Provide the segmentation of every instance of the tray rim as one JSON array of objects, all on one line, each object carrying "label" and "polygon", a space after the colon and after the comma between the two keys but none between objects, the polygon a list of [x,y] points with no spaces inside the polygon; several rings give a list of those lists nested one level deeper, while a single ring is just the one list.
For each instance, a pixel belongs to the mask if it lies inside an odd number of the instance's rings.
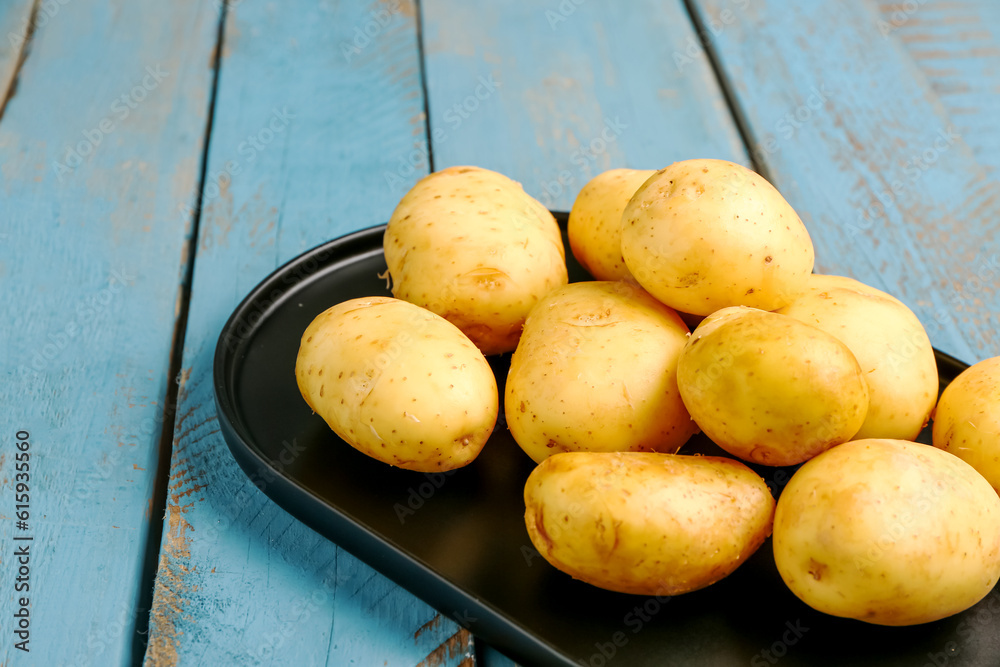
[{"label": "tray rim", "polygon": [[[269,481],[262,485],[254,483],[268,498],[297,519],[475,635],[520,662],[576,667],[577,663],[555,646],[534,634],[532,630],[484,600],[480,600],[389,538],[381,535],[368,525],[322,499],[281,468],[275,467],[257,447],[241,423],[227,378],[227,369],[238,363],[237,352],[250,336],[237,334],[233,345],[233,330],[251,316],[260,299],[272,298],[262,316],[250,324],[251,333],[286,296],[341,255],[344,260],[355,261],[376,252],[371,244],[385,233],[386,222],[351,232],[323,242],[298,254],[270,272],[235,307],[220,331],[213,357],[213,395],[221,432],[230,452],[248,479],[266,470]],[[943,366],[956,374],[969,367],[967,363],[934,347],[935,358],[939,371]],[[316,268],[290,282],[284,280],[287,273],[311,259],[317,262]],[[569,212],[551,211],[562,228],[567,222]],[[939,373],[940,389],[948,384]],[[351,254],[352,247],[360,247],[361,253]]]},{"label": "tray rim", "polygon": [[[485,601],[476,599],[442,574],[389,539],[381,536],[361,521],[332,506],[282,470],[275,467],[256,447],[243,431],[226,380],[227,362],[236,363],[235,356],[246,336],[237,336],[236,345],[231,349],[230,333],[262,296],[267,297],[280,285],[284,288],[280,296],[269,305],[268,310],[309,276],[290,284],[281,284],[286,272],[312,257],[349,252],[350,246],[365,245],[365,252],[372,252],[366,245],[384,234],[386,222],[342,235],[308,249],[279,266],[259,282],[237,305],[220,331],[213,357],[213,392],[220,429],[228,448],[248,479],[265,469],[272,480],[259,489],[280,507],[339,547],[344,548],[361,561],[492,646],[512,655],[519,661],[534,663],[542,659],[546,665],[577,667],[571,658],[534,634],[525,626]],[[557,220],[563,226],[569,213],[552,211]],[[391,567],[383,567],[386,547],[392,556]],[[459,613],[454,604],[439,604],[461,599],[463,610]],[[331,538],[330,527],[337,524],[338,539]],[[380,551],[377,565],[370,556],[376,548]],[[497,631],[482,623],[484,619],[496,625]],[[421,577],[434,585],[421,583]],[[336,520],[330,523],[330,511]],[[250,327],[260,325],[262,318]],[[324,265],[319,261],[317,270]]]}]

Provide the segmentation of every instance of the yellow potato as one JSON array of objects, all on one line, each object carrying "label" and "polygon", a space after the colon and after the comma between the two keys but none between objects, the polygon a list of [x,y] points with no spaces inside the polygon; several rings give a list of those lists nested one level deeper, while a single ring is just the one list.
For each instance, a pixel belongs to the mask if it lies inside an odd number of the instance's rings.
[{"label": "yellow potato", "polygon": [[899,440],[867,439],[842,444],[808,461],[793,476],[780,496],[775,516],[773,542],[775,563],[782,578],[794,594],[817,611],[881,625],[899,626],[931,622],[962,611],[986,596],[1000,578],[1000,498],[976,470],[955,456],[929,446]]},{"label": "yellow potato", "polygon": [[678,387],[688,411],[704,432],[723,449],[740,458],[762,464],[783,466],[800,463],[831,447],[850,440],[863,423],[869,402],[869,390],[857,361],[846,345],[826,332],[788,316],[744,307],[725,308],[706,318],[691,335],[678,360]]},{"label": "yellow potato", "polygon": [[846,344],[858,360],[870,390],[870,403],[864,423],[853,439],[882,438],[914,440],[926,424],[937,399],[939,381],[933,347],[919,319],[905,304],[890,295],[852,279],[838,276],[813,275],[808,278],[806,292],[790,304],[777,311],[826,331]]},{"label": "yellow potato", "polygon": [[632,278],[621,255],[621,225],[622,213],[628,201],[645,180],[654,174],[655,170],[638,170],[621,168],[606,171],[591,179],[579,192],[570,211],[567,228],[569,241],[574,257],[596,280],[623,280]]},{"label": "yellow potato", "polygon": [[933,445],[957,456],[971,465],[1000,493],[1000,357],[994,357],[979,362],[964,371],[945,388],[935,411],[932,437]]},{"label": "yellow potato", "polygon": [[391,216],[384,237],[384,253],[391,278],[393,295],[439,314],[456,325],[487,355],[514,350],[527,313],[544,294],[568,282],[564,248],[559,227],[549,211],[522,190],[521,185],[498,173],[475,167],[453,167],[431,174],[418,182],[402,199]]},{"label": "yellow potato", "polygon": [[511,434],[528,455],[537,462],[560,451],[676,451],[696,429],[679,395],[676,380],[676,363],[689,331],[677,314],[634,284],[621,282],[580,282],[561,287],[542,299],[528,317],[520,343],[512,356],[505,392],[505,415]]},{"label": "yellow potato", "polygon": [[727,306],[744,305],[771,311],[789,303],[803,291],[805,278],[813,271],[814,251],[808,232],[793,209],[765,178],[739,165],[721,160],[700,159],[674,163],[647,180],[627,203],[622,218],[622,252],[627,268],[641,285],[662,302],[682,312],[705,316]]},{"label": "yellow potato", "polygon": [[403,301],[384,297],[350,299],[319,314],[303,333],[295,367],[296,381],[305,400],[341,438],[360,451],[390,465],[423,472],[444,471],[464,466],[474,460],[492,432],[498,413],[498,390],[493,372],[481,352],[456,327],[436,314]]},{"label": "yellow potato", "polygon": [[644,595],[674,595],[703,588],[729,575],[755,551],[770,533],[775,503],[763,479],[740,462],[722,457],[700,457],[644,452],[608,453],[574,452],[557,454],[543,461],[530,475],[525,486],[525,522],[531,541],[545,559],[556,568],[584,582],[613,591]]}]

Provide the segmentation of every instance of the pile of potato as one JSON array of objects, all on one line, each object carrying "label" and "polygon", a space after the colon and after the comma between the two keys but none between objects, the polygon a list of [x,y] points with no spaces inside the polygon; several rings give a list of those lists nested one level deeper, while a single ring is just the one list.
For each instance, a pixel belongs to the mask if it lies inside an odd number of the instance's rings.
[{"label": "pile of potato", "polygon": [[[433,472],[465,466],[477,456],[495,427],[500,406],[496,380],[484,356],[512,351],[502,406],[516,443],[538,464],[525,485],[526,527],[532,543],[553,566],[587,583],[628,594],[673,595],[702,588],[732,573],[773,534],[774,559],[785,583],[803,601],[822,612],[888,626],[929,622],[965,610],[987,595],[1000,578],[1000,358],[972,366],[947,388],[936,408],[932,447],[913,443],[938,403],[938,375],[932,346],[917,317],[898,299],[849,278],[813,274],[814,250],[808,232],[794,210],[764,178],[740,165],[718,160],[687,160],[655,172],[619,169],[600,174],[582,189],[569,216],[571,252],[595,280],[568,284],[564,248],[555,218],[513,180],[476,167],[452,167],[423,178],[399,203],[385,231],[384,248],[394,296],[349,300],[321,313],[304,332],[295,371],[303,397],[343,440],[376,459],[411,470]],[[738,459],[764,466],[800,465],[776,502],[761,476]],[[734,458],[676,454],[699,429]]]}]

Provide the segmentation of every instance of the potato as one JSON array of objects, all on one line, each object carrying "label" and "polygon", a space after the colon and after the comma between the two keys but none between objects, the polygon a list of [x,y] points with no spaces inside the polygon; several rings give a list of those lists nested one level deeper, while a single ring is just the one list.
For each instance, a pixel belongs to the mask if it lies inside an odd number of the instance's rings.
[{"label": "potato", "polygon": [[955,456],[929,446],[899,440],[867,439],[842,444],[808,461],[792,477],[779,498],[774,523],[773,546],[777,570],[792,592],[808,605],[825,613],[881,625],[899,626],[931,622],[965,610],[988,594],[1000,577],[1000,498],[976,470]]},{"label": "potato", "polygon": [[870,403],[864,423],[853,439],[878,438],[914,440],[926,424],[937,399],[939,381],[933,347],[919,319],[905,304],[890,295],[852,279],[838,276],[814,275],[808,277],[806,292],[790,304],[777,311],[824,330],[846,344],[858,360],[870,390]]},{"label": "potato", "polygon": [[744,305],[765,310],[779,309],[800,295],[814,262],[814,250],[809,234],[794,210],[764,178],[740,165],[720,160],[699,159],[675,163],[646,180],[623,210],[621,249],[627,268],[641,285],[662,302],[682,312],[705,316],[727,306]]},{"label": "potato", "polygon": [[581,190],[575,200],[569,215],[567,231],[572,253],[582,267],[598,280],[622,280],[631,279],[631,275],[625,265],[621,253],[621,228],[622,212],[635,191],[656,171],[627,169],[622,168],[606,171],[591,179]]},{"label": "potato", "polygon": [[693,332],[678,360],[678,385],[684,403],[697,424],[718,445],[735,456],[761,464],[782,466],[797,464],[852,438],[864,422],[869,400],[869,390],[858,362],[846,345],[828,333],[788,316],[744,307],[730,307],[707,317]]},{"label": "potato", "polygon": [[451,167],[422,178],[402,199],[391,216],[384,235],[384,252],[392,284],[392,295],[440,314],[460,328],[487,355],[514,350],[527,313],[543,295],[568,281],[564,249],[560,229],[549,211],[522,190],[519,184],[498,173],[474,167]]},{"label": "potato", "polygon": [[474,460],[491,434],[498,415],[498,393],[495,377],[483,355],[459,329],[439,316],[404,301],[384,297],[357,298],[333,306],[316,317],[303,333],[295,367],[297,384],[305,400],[341,438],[360,451],[390,465],[422,472],[435,472],[462,467]]},{"label": "potato", "polygon": [[979,362],[965,370],[946,387],[935,410],[932,438],[933,445],[957,456],[971,465],[1000,493],[1000,357],[994,357]]},{"label": "potato", "polygon": [[505,416],[513,438],[536,463],[560,451],[676,451],[696,429],[680,397],[676,382],[676,363],[689,331],[675,312],[632,283],[617,282],[580,282],[561,287],[542,299],[528,317],[520,343],[512,356],[505,392]]},{"label": "potato", "polygon": [[770,533],[775,503],[763,479],[744,465],[729,458],[688,456],[642,452],[608,453],[571,452],[550,456],[531,473],[525,487],[525,522],[532,543],[550,564],[575,578],[608,590],[641,595],[674,595],[700,589],[726,577],[755,552]]}]

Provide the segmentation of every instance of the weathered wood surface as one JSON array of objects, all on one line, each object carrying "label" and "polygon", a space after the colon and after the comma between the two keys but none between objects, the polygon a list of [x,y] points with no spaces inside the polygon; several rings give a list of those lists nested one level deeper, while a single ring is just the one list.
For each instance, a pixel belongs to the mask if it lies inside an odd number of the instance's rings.
[{"label": "weathered wood surface", "polygon": [[[7,323],[0,348],[5,435],[0,454],[0,485],[6,498],[16,481],[9,442],[18,429],[30,430],[32,445],[32,651],[29,658],[0,641],[0,664],[129,665],[142,598],[142,563],[152,525],[164,518],[147,664],[470,665],[474,640],[464,631],[277,508],[241,473],[218,433],[211,388],[211,358],[218,332],[232,308],[264,275],[291,256],[324,240],[384,221],[403,192],[429,169],[470,162],[506,173],[551,207],[566,209],[587,179],[612,167],[656,168],[687,157],[720,157],[759,165],[800,212],[816,242],[820,270],[849,274],[895,293],[917,310],[936,345],[969,361],[998,354],[999,212],[1000,5],[992,1],[803,3],[771,0],[692,0],[694,26],[684,2],[461,3],[455,0],[408,2],[334,3],[229,0],[214,121],[207,156],[204,147],[220,2],[0,2],[0,100],[13,93],[0,119],[0,280]],[[166,413],[172,341],[202,158],[207,168],[165,509],[152,506],[160,430]],[[743,130],[741,136],[696,32],[708,39]],[[0,544],[17,532],[11,507],[0,507]],[[513,663],[488,647],[477,647],[481,665],[500,667]],[[0,580],[11,581],[16,567],[6,546],[0,550]],[[426,75],[428,114],[425,118],[420,67]],[[15,600],[2,597],[5,618]]]},{"label": "weathered wood surface", "polygon": [[[701,25],[714,21],[719,30],[707,32],[759,166],[803,217],[816,245],[818,270],[849,275],[895,294],[917,312],[936,346],[971,362],[1000,353],[996,312],[1000,312],[1000,295],[996,290],[1000,193],[924,75],[899,40],[882,34],[882,17],[873,3],[730,2],[726,0],[703,0],[694,4]],[[726,9],[736,18],[726,23],[721,17]]]},{"label": "weathered wood surface", "polygon": [[18,64],[21,60],[31,32],[33,0],[12,0],[0,4],[0,111],[2,111],[3,103],[11,89]]},{"label": "weathered wood surface", "polygon": [[881,34],[900,41],[926,78],[965,142],[993,180],[1000,179],[1000,59],[1000,4],[994,0],[928,1],[918,2],[882,2],[878,6],[882,21],[877,25]]},{"label": "weathered wood surface", "polygon": [[[0,665],[130,665],[135,621],[142,616],[142,567],[150,529],[162,511],[151,506],[168,384],[168,375],[187,228],[176,216],[175,202],[195,194],[207,114],[217,17],[209,3],[137,1],[107,4],[79,0],[45,3],[46,19],[37,22],[15,90],[0,120],[0,288],[4,323],[0,351],[2,444],[0,448],[0,579],[3,583]],[[14,558],[12,535],[30,537],[30,652],[15,649],[10,624],[18,601],[13,579],[21,564]],[[20,430],[30,433],[30,516],[26,532],[16,528],[14,502],[17,479],[14,438]],[[11,71],[10,33],[20,34],[26,2],[2,3],[2,80]]]},{"label": "weathered wood surface", "polygon": [[[187,657],[345,665],[350,659],[407,664],[467,661],[468,636],[286,515],[256,490],[234,464],[217,432],[211,398],[210,363],[217,333],[230,309],[264,274],[289,257],[325,239],[386,220],[399,196],[429,168],[415,48],[415,17],[407,5],[358,53],[341,49],[370,18],[370,11],[357,10],[337,18],[290,12],[274,15],[247,4],[236,6],[227,24],[191,306],[168,504],[148,663],[182,662]],[[669,123],[715,117],[719,126],[706,128],[714,154],[746,162],[733,124],[725,116],[724,102],[704,60],[694,83],[672,67],[669,76],[654,78],[661,104],[648,112]],[[276,100],[296,114],[272,150],[260,151],[253,165],[241,165],[232,148],[269,117]],[[686,149],[674,145],[690,133],[665,131],[657,146],[635,135],[613,154],[649,164],[680,158]],[[538,161],[490,130],[485,115],[466,126],[495,140],[481,144],[479,155],[514,156],[525,165]],[[290,75],[306,63],[268,50],[292,37],[305,52],[321,51],[323,67],[314,64],[309,77]],[[592,105],[598,113],[621,113],[616,93],[645,96],[645,89],[635,80],[604,93],[608,110]],[[558,175],[556,156],[568,165],[578,147],[562,144],[548,153],[549,169]],[[692,34],[679,13],[665,20],[681,41]],[[525,130],[558,131],[559,123],[542,126],[521,115]],[[510,72],[534,77],[533,59],[526,58]],[[253,609],[234,622],[213,609]],[[573,194],[595,170],[582,172],[565,189]],[[655,24],[644,33],[649,47],[660,44]],[[518,29],[517,11],[503,20],[511,35]],[[586,119],[598,133],[605,127],[601,116]],[[553,42],[536,56],[554,57],[557,45]],[[235,159],[238,173],[217,177]],[[577,37],[577,51],[583,54],[589,36]],[[215,565],[242,559],[240,568],[222,568]],[[576,103],[596,94],[589,88],[578,93]],[[436,21],[425,6],[425,30]],[[593,32],[595,16],[579,24]],[[471,149],[463,159],[483,163]],[[538,14],[543,30],[551,30],[542,12]],[[626,67],[625,57],[619,53],[615,67]],[[329,207],[332,201],[340,202],[335,215]]]},{"label": "weathered wood surface", "polygon": [[[693,156],[724,158],[749,165],[748,155],[683,2],[577,3],[469,3],[458,0],[426,0],[422,5],[425,64],[429,105],[429,134],[435,170],[462,163],[492,168],[522,183],[526,191],[553,209],[568,210],[581,187],[592,177],[611,167],[656,168]],[[486,667],[498,667],[513,664],[500,654],[489,649],[480,654]],[[403,196],[401,187],[392,196]]]},{"label": "weathered wood surface", "polygon": [[[465,631],[287,514],[256,488],[234,461],[218,429],[212,389],[212,359],[218,334],[233,308],[260,279],[293,256],[325,240],[387,220],[396,202],[386,195],[386,178],[424,134],[415,11],[412,2],[378,4],[294,2],[280,5],[250,1],[231,4],[226,22],[188,322],[162,545],[146,665],[186,664],[456,666],[469,663],[471,640]],[[408,185],[427,172],[425,168],[411,168],[402,177]],[[176,212],[187,200],[174,201]]]},{"label": "weathered wood surface", "polygon": [[432,152],[436,169],[466,162],[493,169],[521,182],[526,191],[553,209],[568,210],[581,186],[603,170],[619,167],[651,169],[694,156],[724,158],[749,165],[748,156],[683,2],[577,3],[468,3],[451,0],[430,0],[422,4]]}]

